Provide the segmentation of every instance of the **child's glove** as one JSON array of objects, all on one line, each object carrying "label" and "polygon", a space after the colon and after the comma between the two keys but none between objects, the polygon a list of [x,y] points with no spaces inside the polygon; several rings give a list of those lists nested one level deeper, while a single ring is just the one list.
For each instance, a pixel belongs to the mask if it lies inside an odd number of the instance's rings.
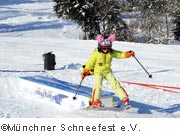
[{"label": "child's glove", "polygon": [[128,58],[135,55],[135,52],[132,50],[125,52],[125,57]]},{"label": "child's glove", "polygon": [[87,76],[90,75],[90,71],[87,69],[83,69],[83,73],[81,75],[82,80],[83,79]]}]

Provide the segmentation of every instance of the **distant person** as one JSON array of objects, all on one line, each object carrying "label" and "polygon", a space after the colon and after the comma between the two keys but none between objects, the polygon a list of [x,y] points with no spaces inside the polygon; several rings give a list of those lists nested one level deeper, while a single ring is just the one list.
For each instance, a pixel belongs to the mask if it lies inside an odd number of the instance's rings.
[{"label": "distant person", "polygon": [[136,54],[135,53],[135,52],[131,50],[126,52],[119,51],[112,49],[112,42],[115,41],[116,36],[114,35],[116,34],[112,34],[108,37],[106,37],[102,35],[98,35],[97,38],[98,46],[91,54],[87,62],[84,66],[83,73],[81,74],[81,78],[83,79],[87,76],[91,74],[91,70],[93,70],[93,72],[95,79],[95,84],[92,91],[91,106],[95,108],[104,106],[100,100],[101,93],[102,87],[103,79],[105,79],[109,82],[116,93],[116,94],[125,106],[126,109],[130,108],[128,95],[125,90],[116,79],[113,73],[112,74],[111,66],[112,58],[117,58],[119,59],[128,58]]}]

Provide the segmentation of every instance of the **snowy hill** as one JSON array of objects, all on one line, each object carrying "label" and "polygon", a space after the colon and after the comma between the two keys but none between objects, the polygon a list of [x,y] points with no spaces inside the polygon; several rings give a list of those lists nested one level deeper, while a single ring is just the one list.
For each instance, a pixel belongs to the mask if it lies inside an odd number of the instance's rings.
[{"label": "snowy hill", "polygon": [[[113,48],[118,50],[125,51],[132,49],[136,52],[136,56],[143,65],[152,76],[151,80],[146,73],[134,58],[120,60],[114,59],[112,64],[112,68],[115,75],[129,95],[134,112],[132,113],[121,112],[116,110],[114,111],[89,111],[65,109],[58,105],[24,90],[18,85],[19,77],[24,76],[42,75],[52,77],[72,83],[79,84],[80,80],[81,66],[85,63],[91,52],[97,46],[97,42],[93,40],[85,41],[79,39],[81,33],[76,24],[71,21],[57,19],[53,11],[53,3],[48,0],[9,0],[0,2],[0,48],[1,52],[0,57],[0,104],[0,117],[42,117],[70,117],[74,118],[81,117],[99,117],[113,118],[118,117],[122,118],[133,117],[137,117],[141,118],[146,117],[156,117],[161,118],[165,117],[170,118],[180,118],[180,100],[179,89],[168,89],[178,92],[176,93],[169,92],[158,89],[125,83],[122,81],[127,81],[144,83],[180,87],[180,72],[179,68],[180,64],[179,59],[180,46],[153,45],[151,44],[142,44],[114,41]],[[42,54],[51,51],[56,55],[56,70],[52,71],[43,71],[43,63]],[[88,76],[83,82],[84,86],[92,87],[94,82],[93,76]],[[114,91],[105,80],[103,89],[112,92]]]},{"label": "snowy hill", "polygon": [[50,2],[50,0],[1,0],[0,4],[3,5],[12,5],[25,3],[29,3],[42,2]]}]

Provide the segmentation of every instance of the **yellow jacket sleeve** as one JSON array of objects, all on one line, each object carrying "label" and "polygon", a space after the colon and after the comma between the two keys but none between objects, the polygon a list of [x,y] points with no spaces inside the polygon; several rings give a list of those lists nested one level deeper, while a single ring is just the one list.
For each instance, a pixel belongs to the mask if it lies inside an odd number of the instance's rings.
[{"label": "yellow jacket sleeve", "polygon": [[125,53],[126,52],[118,51],[113,49],[112,56],[114,58],[116,58],[121,59],[126,58]]}]

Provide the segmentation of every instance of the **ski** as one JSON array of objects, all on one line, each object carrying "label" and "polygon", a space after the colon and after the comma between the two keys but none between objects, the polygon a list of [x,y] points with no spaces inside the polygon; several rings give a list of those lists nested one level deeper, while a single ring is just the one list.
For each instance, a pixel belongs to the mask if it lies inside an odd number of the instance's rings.
[{"label": "ski", "polygon": [[89,106],[85,108],[82,109],[86,110],[90,110],[101,111],[127,111],[132,107],[129,105],[127,106],[109,106],[97,107],[95,108],[91,106]]},{"label": "ski", "polygon": [[97,107],[95,108],[91,106],[87,106],[89,107],[84,108],[84,110],[89,110],[102,111],[111,111],[114,110],[112,111],[122,110],[121,107],[105,107],[107,106],[103,107]]}]

